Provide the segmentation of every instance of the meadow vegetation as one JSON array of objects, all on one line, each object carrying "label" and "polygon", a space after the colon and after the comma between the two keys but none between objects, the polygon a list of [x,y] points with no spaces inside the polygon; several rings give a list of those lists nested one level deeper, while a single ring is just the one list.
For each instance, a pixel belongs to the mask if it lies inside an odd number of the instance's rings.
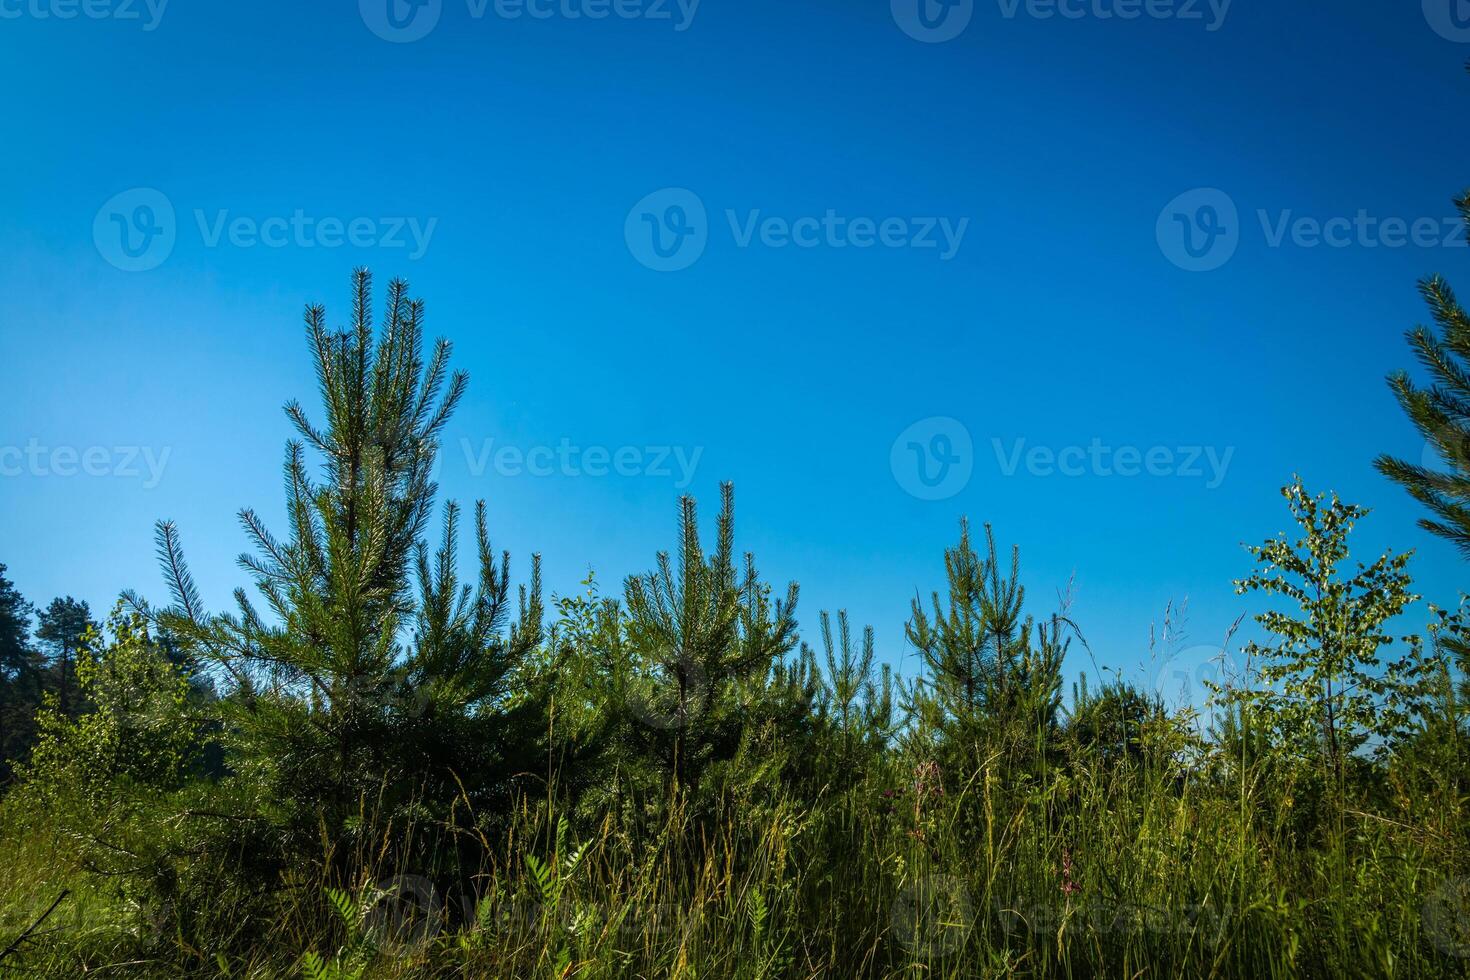
[{"label": "meadow vegetation", "polygon": [[[1176,703],[1143,677],[1092,670],[1089,681],[1067,686],[1062,665],[1088,661],[1084,630],[1067,607],[1041,608],[1025,590],[1019,551],[997,543],[993,528],[959,524],[953,548],[934,558],[932,591],[914,599],[905,640],[921,666],[906,678],[845,613],[799,614],[798,586],[770,582],[737,543],[733,490],[726,485],[712,515],[680,500],[672,548],[612,590],[591,576],[574,595],[543,596],[538,559],[498,553],[484,511],[441,502],[431,478],[441,432],[466,388],[445,342],[425,343],[423,306],[395,281],[377,318],[370,276],[354,277],[348,327],[334,331],[320,306],[305,313],[321,405],[286,407],[298,434],[285,451],[286,527],[270,528],[250,509],[238,515],[252,546],[231,611],[206,609],[184,560],[186,529],[162,522],[156,531],[168,604],[127,593],[104,625],[80,611],[43,651],[29,641],[29,608],[0,576],[0,624],[21,623],[1,658],[0,742],[9,760],[0,811],[0,973],[8,976],[439,977],[1461,977],[1470,971],[1470,621],[1414,595],[1408,554],[1350,557],[1351,531],[1367,512],[1293,480],[1283,490],[1283,533],[1242,553],[1239,590],[1256,613],[1249,644],[1226,644],[1206,697]],[[1379,466],[1429,507],[1428,528],[1464,546],[1470,521],[1470,322],[1440,279],[1424,285],[1437,323],[1410,336],[1435,383],[1391,382],[1410,419],[1440,450],[1445,472],[1384,458]],[[1176,608],[1144,652],[1162,675],[1184,642]]]}]

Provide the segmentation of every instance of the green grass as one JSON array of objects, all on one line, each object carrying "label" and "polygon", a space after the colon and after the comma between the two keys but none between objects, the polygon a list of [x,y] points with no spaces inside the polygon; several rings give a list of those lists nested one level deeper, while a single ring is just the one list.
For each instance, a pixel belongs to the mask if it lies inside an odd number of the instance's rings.
[{"label": "green grass", "polygon": [[[1291,807],[1245,785],[1130,769],[1111,773],[1075,767],[1031,784],[985,768],[962,781],[945,776],[943,794],[916,794],[907,771],[886,772],[804,807],[787,800],[724,801],[723,818],[697,823],[675,804],[652,835],[641,822],[608,815],[577,832],[543,803],[523,800],[503,840],[492,844],[471,893],[372,873],[374,854],[384,867],[409,868],[389,832],[364,856],[362,880],[339,891],[313,873],[279,882],[277,893],[213,907],[149,912],[125,900],[121,889],[79,867],[79,848],[15,793],[3,808],[4,879],[0,902],[6,936],[16,935],[65,888],[68,898],[5,965],[17,976],[714,977],[1467,976],[1470,930],[1460,893],[1443,886],[1463,873],[1465,825],[1452,815],[1411,823],[1349,810],[1341,837],[1300,839]],[[241,944],[217,924],[248,919],[266,939]],[[407,885],[399,902],[374,886]]]}]

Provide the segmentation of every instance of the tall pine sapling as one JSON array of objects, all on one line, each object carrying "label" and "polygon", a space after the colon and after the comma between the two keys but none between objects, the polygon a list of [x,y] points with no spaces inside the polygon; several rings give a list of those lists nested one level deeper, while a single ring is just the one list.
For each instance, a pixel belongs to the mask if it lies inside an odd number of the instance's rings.
[{"label": "tall pine sapling", "polygon": [[870,626],[864,627],[860,646],[854,646],[846,610],[839,610],[837,617],[837,639],[835,643],[830,614],[823,610],[819,618],[826,669],[822,682],[822,708],[836,730],[839,744],[839,769],[846,774],[853,770],[861,751],[872,748],[882,748],[892,731],[893,689],[891,666],[884,664],[875,679],[874,629]]},{"label": "tall pine sapling", "polygon": [[666,551],[657,554],[655,570],[626,579],[627,641],[643,668],[638,678],[623,687],[635,728],[648,743],[644,750],[659,758],[676,785],[694,785],[708,766],[735,756],[744,724],[741,697],[768,680],[781,657],[795,645],[797,586],[792,582],[784,599],[771,599],[748,554],[743,581],[734,570],[733,486],[722,484],[715,550],[706,556],[699,538],[696,502],[687,496],[680,500],[678,563]]},{"label": "tall pine sapling", "polygon": [[923,657],[929,675],[926,690],[915,709],[931,714],[936,730],[974,765],[989,751],[1000,750],[1008,756],[1036,757],[1053,736],[1060,704],[1061,668],[1069,642],[1063,631],[1071,625],[1060,613],[1041,625],[1022,615],[1026,590],[1019,583],[1019,550],[1013,547],[1008,574],[1002,571],[991,528],[986,524],[987,554],[983,558],[972,548],[968,523],[962,521],[960,543],[946,552],[947,601],[932,593],[932,617],[916,596],[906,634]]},{"label": "tall pine sapling", "polygon": [[[252,509],[239,517],[257,552],[240,557],[265,604],[262,610],[239,588],[233,615],[205,611],[171,522],[158,525],[159,553],[175,603],[156,617],[197,658],[227,681],[221,705],[236,765],[271,774],[273,798],[295,808],[299,829],[310,835],[324,816],[329,827],[341,825],[368,796],[402,806],[429,782],[458,788],[458,775],[517,767],[502,758],[510,741],[503,727],[491,729],[506,699],[508,679],[541,637],[539,558],[533,560],[530,590],[520,590],[519,621],[504,631],[510,610],[508,555],[496,556],[490,544],[483,505],[476,508],[477,577],[462,583],[457,575],[458,508],[446,508],[440,546],[432,555],[424,538],[437,490],[431,478],[443,429],[466,388],[467,375],[449,371],[450,344],[442,339],[423,352],[424,307],[399,280],[388,288],[385,321],[375,339],[370,273],[354,273],[352,326],[329,331],[322,306],[307,307],[305,320],[326,419],[319,427],[294,400],[285,409],[300,437],[288,443],[286,457],[288,536],[278,539]],[[309,474],[309,451],[322,463],[320,481]]]}]

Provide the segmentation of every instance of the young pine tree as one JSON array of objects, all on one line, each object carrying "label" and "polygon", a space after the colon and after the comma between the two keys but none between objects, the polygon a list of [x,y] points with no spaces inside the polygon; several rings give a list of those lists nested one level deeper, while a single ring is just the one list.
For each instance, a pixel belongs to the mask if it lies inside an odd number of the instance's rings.
[{"label": "young pine tree", "polygon": [[1057,711],[1060,705],[1061,668],[1069,641],[1063,637],[1064,618],[1058,614],[1042,625],[1022,616],[1025,592],[1019,581],[1019,551],[1013,547],[1008,575],[1002,571],[990,526],[986,526],[987,555],[983,558],[972,548],[968,523],[962,521],[960,542],[944,556],[949,586],[947,601],[943,605],[937,592],[932,595],[932,619],[916,596],[906,634],[923,657],[929,675],[927,698],[942,740],[958,751],[966,765],[977,766],[993,751],[1011,760],[1034,759],[1042,755],[1055,735]]},{"label": "young pine tree", "polygon": [[706,556],[698,534],[696,503],[690,496],[680,500],[678,558],[659,552],[654,571],[626,579],[627,641],[638,669],[621,684],[633,734],[644,756],[652,759],[677,786],[694,786],[711,767],[734,758],[742,742],[750,701],[764,692],[783,656],[795,645],[797,585],[790,584],[785,599],[772,599],[748,555],[743,579],[736,574],[733,546],[733,486],[722,485],[715,550]]},{"label": "young pine tree", "polygon": [[875,678],[874,630],[871,626],[864,627],[860,647],[853,644],[846,610],[837,615],[837,638],[835,643],[830,615],[824,611],[820,615],[821,634],[826,667],[820,694],[820,709],[835,730],[837,772],[844,779],[853,777],[871,752],[882,750],[893,730],[893,685],[890,665],[883,664]]},{"label": "young pine tree", "polygon": [[[483,505],[475,511],[476,576],[466,583],[457,574],[459,509],[446,508],[439,547],[431,553],[424,536],[437,492],[431,477],[441,432],[468,384],[466,374],[449,372],[450,345],[441,339],[425,355],[422,338],[424,307],[400,280],[389,285],[384,323],[375,340],[370,274],[360,269],[354,276],[352,323],[347,330],[329,330],[322,306],[307,308],[306,326],[325,418],[319,425],[293,400],[285,409],[301,438],[288,443],[285,465],[288,533],[280,539],[248,508],[239,517],[258,553],[240,557],[265,604],[262,610],[240,588],[235,614],[207,613],[187,569],[173,524],[159,524],[159,551],[175,604],[157,617],[195,658],[221,675],[223,720],[234,771],[250,777],[301,845],[361,825],[364,806],[376,806],[384,819],[422,799],[447,804],[463,792],[475,806],[502,799],[506,774],[527,767],[517,752],[527,726],[514,724],[510,681],[540,637],[539,560],[533,560],[530,590],[521,589],[518,622],[505,631],[510,606],[508,555],[497,556],[490,544]],[[322,478],[309,475],[308,452],[320,459]]]},{"label": "young pine tree", "polygon": [[1159,693],[1143,690],[1120,677],[1108,680],[1095,690],[1090,689],[1085,674],[1073,688],[1073,696],[1066,720],[1065,734],[1070,756],[1074,762],[1085,764],[1097,763],[1105,769],[1143,765],[1160,759],[1166,752],[1172,732],[1167,710]]}]

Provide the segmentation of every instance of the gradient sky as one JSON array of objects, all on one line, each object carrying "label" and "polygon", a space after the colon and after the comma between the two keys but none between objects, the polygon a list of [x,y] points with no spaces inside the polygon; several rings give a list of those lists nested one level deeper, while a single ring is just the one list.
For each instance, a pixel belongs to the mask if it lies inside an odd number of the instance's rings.
[{"label": "gradient sky", "polygon": [[[1189,643],[1209,645],[1252,603],[1230,585],[1250,568],[1241,546],[1286,528],[1279,487],[1293,476],[1374,509],[1356,536],[1359,557],[1412,546],[1420,592],[1445,603],[1465,581],[1459,557],[1414,527],[1418,509],[1370,466],[1380,450],[1419,458],[1424,448],[1382,382],[1410,361],[1401,333],[1424,317],[1414,282],[1431,271],[1470,283],[1463,234],[1443,245],[1453,195],[1467,185],[1470,33],[1444,3],[1086,1],[1055,4],[976,0],[918,19],[915,0],[702,0],[541,0],[538,6],[461,0],[324,3],[0,0],[0,77],[9,93],[0,168],[0,387],[0,563],[34,601],[70,592],[104,612],[123,587],[167,597],[151,551],[154,520],[176,519],[205,597],[218,608],[246,578],[233,562],[246,543],[233,514],[248,504],[282,527],[283,402],[315,397],[299,313],[317,300],[343,323],[353,265],[408,278],[473,380],[446,437],[442,492],[488,502],[497,545],[512,549],[519,570],[540,550],[552,590],[571,591],[590,565],[609,588],[674,543],[675,499],[688,488],[712,511],[720,480],[736,481],[738,537],[771,580],[802,583],[801,619],[813,639],[818,610],[842,607],[875,626],[882,656],[913,669],[902,629],[911,595],[938,587],[960,515],[993,523],[1002,545],[1019,544],[1034,613],[1075,575],[1074,615],[1103,666],[1137,669],[1167,602],[1190,598]],[[563,445],[624,452],[622,475],[553,464],[547,476],[493,463],[494,451]],[[648,221],[671,228],[693,200],[687,268],[658,272]],[[918,478],[911,442],[955,460],[938,500]],[[1094,446],[1154,453],[1154,474],[1122,475]],[[904,243],[939,218],[960,235],[953,251]],[[122,228],[163,230],[136,261],[120,249]],[[799,224],[806,248],[751,220],[827,219]],[[686,489],[673,456],[659,468],[661,446],[699,457]],[[1068,476],[1025,454],[1038,448],[1070,459]],[[1337,222],[1329,245],[1297,221]],[[855,247],[887,220],[891,244]],[[1427,222],[1409,243],[1388,219]]]}]

